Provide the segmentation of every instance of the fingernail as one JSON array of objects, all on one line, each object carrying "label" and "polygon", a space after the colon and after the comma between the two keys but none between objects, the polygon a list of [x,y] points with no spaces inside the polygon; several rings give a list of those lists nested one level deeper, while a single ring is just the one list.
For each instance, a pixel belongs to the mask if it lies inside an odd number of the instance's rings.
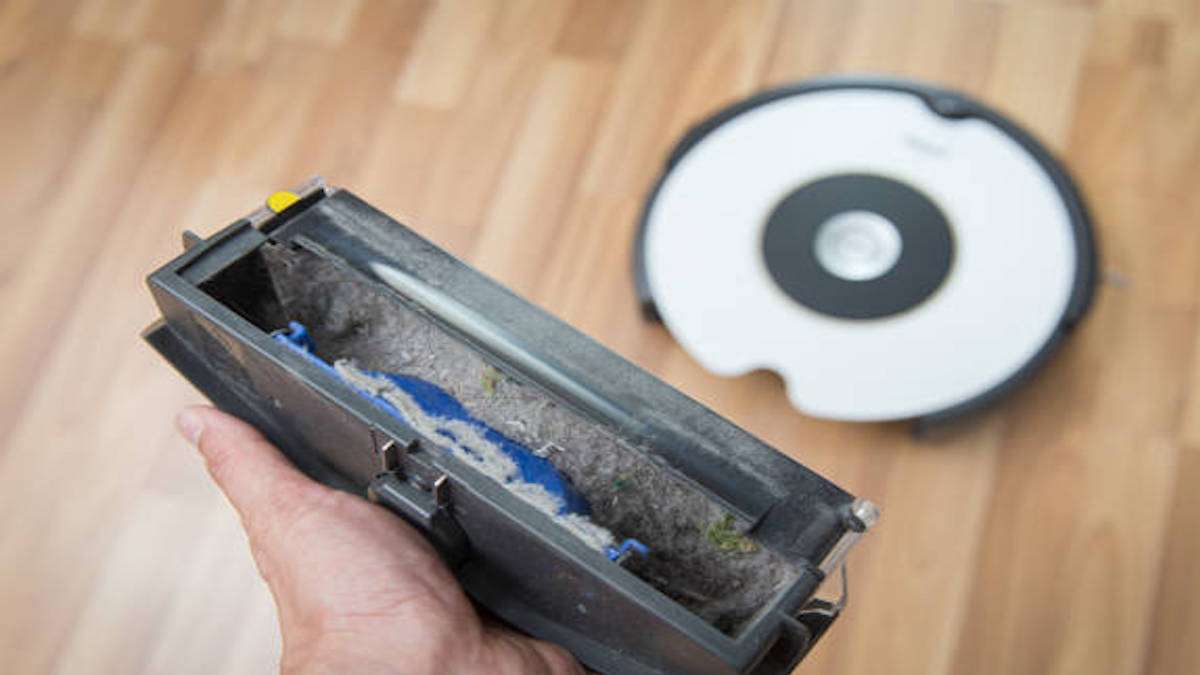
[{"label": "fingernail", "polygon": [[203,429],[203,423],[199,415],[190,409],[186,409],[179,413],[176,419],[176,425],[180,433],[193,445],[198,445]]}]

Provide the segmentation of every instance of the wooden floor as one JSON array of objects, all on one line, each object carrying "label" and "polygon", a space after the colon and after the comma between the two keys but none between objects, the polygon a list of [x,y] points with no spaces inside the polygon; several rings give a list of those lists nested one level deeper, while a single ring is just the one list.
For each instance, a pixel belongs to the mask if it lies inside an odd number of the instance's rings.
[{"label": "wooden floor", "polygon": [[[141,277],[177,252],[182,228],[208,233],[259,205],[267,194],[316,174],[353,190],[502,281],[836,481],[884,506],[884,519],[851,560],[852,606],[800,671],[825,674],[1200,673],[1200,58],[1200,10],[1194,0],[697,2],[523,1],[182,2],[171,0],[14,1],[0,5],[0,474],[0,672],[263,673],[275,668],[279,643],[269,598],[253,569],[234,517],[171,428],[172,413],[198,396],[137,338],[155,314]],[[1035,382],[986,414],[926,439],[913,439],[901,425],[851,425],[810,420],[790,410],[775,378],[761,374],[726,381],[703,373],[660,329],[639,320],[629,278],[629,242],[639,204],[673,139],[707,111],[766,86],[816,74],[849,71],[890,72],[931,79],[971,92],[1016,115],[1067,160],[1091,200],[1103,251],[1104,282],[1083,328]]]}]

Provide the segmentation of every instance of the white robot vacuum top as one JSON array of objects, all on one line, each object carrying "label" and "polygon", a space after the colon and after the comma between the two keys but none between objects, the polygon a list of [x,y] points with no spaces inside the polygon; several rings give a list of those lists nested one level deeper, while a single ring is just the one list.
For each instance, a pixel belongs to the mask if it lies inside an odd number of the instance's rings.
[{"label": "white robot vacuum top", "polygon": [[732,376],[763,367],[780,373],[793,406],[808,414],[841,420],[872,421],[917,418],[928,422],[974,409],[1009,390],[1041,364],[1088,307],[1094,285],[1095,253],[1088,213],[1066,170],[1035,139],[997,112],[962,95],[921,84],[892,80],[839,79],[816,81],[760,94],[723,110],[691,130],[673,152],[644,208],[635,251],[635,276],[642,303],[708,371]]}]

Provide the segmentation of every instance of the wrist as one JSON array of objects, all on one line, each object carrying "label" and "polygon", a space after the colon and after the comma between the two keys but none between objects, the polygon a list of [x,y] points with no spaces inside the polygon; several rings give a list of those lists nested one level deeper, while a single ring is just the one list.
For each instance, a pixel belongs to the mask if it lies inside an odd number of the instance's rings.
[{"label": "wrist", "polygon": [[285,645],[280,664],[280,675],[331,675],[339,673],[363,673],[367,675],[399,675],[400,669],[394,660],[381,655],[376,655],[374,647],[368,648],[361,644],[354,644],[354,640],[331,639],[327,637],[319,637],[298,644]]},{"label": "wrist", "polygon": [[282,675],[330,675],[348,673],[371,675],[411,675],[415,673],[464,673],[487,672],[473,669],[468,662],[477,656],[476,649],[461,649],[472,642],[468,640],[458,641],[439,639],[436,633],[425,634],[418,627],[383,634],[377,629],[364,631],[340,630],[294,631],[286,634],[280,668]]}]

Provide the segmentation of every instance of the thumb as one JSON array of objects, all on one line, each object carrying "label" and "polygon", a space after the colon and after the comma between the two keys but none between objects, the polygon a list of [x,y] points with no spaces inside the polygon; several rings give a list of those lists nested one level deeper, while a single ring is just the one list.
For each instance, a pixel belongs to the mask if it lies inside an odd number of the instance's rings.
[{"label": "thumb", "polygon": [[251,426],[232,416],[207,406],[195,406],[184,409],[175,420],[181,434],[198,449],[212,478],[238,513],[256,554],[272,548],[275,525],[292,521],[300,514],[325,505],[334,497],[334,491],[307,478],[272,444]]}]

